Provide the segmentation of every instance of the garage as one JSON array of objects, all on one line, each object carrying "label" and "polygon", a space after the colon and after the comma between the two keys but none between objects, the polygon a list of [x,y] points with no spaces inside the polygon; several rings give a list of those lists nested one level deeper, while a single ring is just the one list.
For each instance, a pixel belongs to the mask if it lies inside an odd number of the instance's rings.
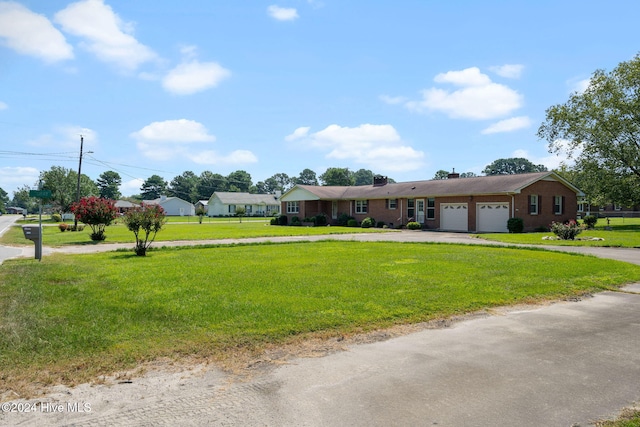
[{"label": "garage", "polygon": [[442,203],[440,206],[440,229],[451,231],[468,231],[468,207],[467,203]]},{"label": "garage", "polygon": [[477,203],[477,232],[508,232],[507,223],[510,217],[509,212],[509,203]]}]

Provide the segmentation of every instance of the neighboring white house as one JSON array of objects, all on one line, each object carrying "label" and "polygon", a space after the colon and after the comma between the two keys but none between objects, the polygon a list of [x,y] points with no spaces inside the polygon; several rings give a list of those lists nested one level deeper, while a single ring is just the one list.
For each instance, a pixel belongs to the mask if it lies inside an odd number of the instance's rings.
[{"label": "neighboring white house", "polygon": [[255,194],[236,192],[215,192],[208,201],[208,211],[207,215],[211,217],[216,216],[230,216],[235,215],[237,206],[245,207],[245,216],[270,216],[276,213],[280,213],[280,208],[279,195],[269,194]]},{"label": "neighboring white house", "polygon": [[159,199],[142,201],[142,203],[146,205],[161,205],[167,216],[195,216],[195,206],[191,203],[182,199],[175,197],[171,197],[161,196]]}]

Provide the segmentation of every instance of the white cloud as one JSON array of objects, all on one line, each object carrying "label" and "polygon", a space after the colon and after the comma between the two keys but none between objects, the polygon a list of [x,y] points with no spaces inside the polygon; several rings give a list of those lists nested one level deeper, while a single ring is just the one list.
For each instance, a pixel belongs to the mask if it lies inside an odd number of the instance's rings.
[{"label": "white cloud", "polygon": [[152,123],[129,135],[136,140],[138,149],[145,157],[158,161],[174,160],[178,157],[185,158],[199,164],[238,164],[255,163],[258,159],[248,150],[237,150],[225,155],[209,149],[199,150],[194,150],[192,144],[211,143],[216,142],[216,137],[210,134],[204,125],[196,121],[184,119],[180,119]]},{"label": "white cloud", "polygon": [[328,152],[325,158],[352,161],[366,166],[377,171],[405,171],[417,169],[423,165],[425,155],[422,151],[418,151],[406,144],[392,125],[381,125],[365,124],[352,128],[333,124],[318,132],[308,135],[308,128],[298,128],[293,135],[301,129],[306,129],[299,132],[301,137],[307,137],[306,142],[315,147]]},{"label": "white cloud", "polygon": [[268,14],[273,18],[280,21],[291,21],[299,18],[296,8],[286,8],[280,7],[276,5],[270,5],[267,10]]},{"label": "white cloud", "polygon": [[584,93],[588,88],[591,82],[591,81],[592,80],[590,78],[578,80],[570,81],[569,83],[571,93],[576,92],[580,94]]},{"label": "white cloud", "polygon": [[38,181],[40,173],[38,169],[31,167],[19,167],[0,167],[0,181],[4,190],[12,197],[12,192],[25,185],[33,186]]},{"label": "white cloud", "polygon": [[22,54],[38,57],[46,62],[55,62],[74,58],[72,46],[67,43],[63,34],[59,32],[45,16],[38,14],[15,2],[0,2],[0,43]]},{"label": "white cloud", "polygon": [[222,155],[214,151],[204,151],[188,157],[193,161],[198,164],[223,165],[234,165],[255,163],[259,160],[251,151],[245,150],[236,150],[228,154]]},{"label": "white cloud", "polygon": [[480,133],[485,134],[489,134],[509,132],[530,127],[531,125],[531,121],[529,117],[525,116],[520,116],[503,120],[493,124],[486,128]]},{"label": "white cloud", "polygon": [[215,87],[223,80],[231,75],[231,72],[214,62],[199,62],[196,60],[191,60],[193,61],[182,63],[169,72],[164,78],[162,82],[163,87],[169,92],[180,95],[186,95],[191,94]]},{"label": "white cloud", "polygon": [[490,70],[502,77],[514,79],[518,79],[521,75],[523,70],[524,70],[524,66],[520,64],[507,64],[500,66],[496,66],[490,67]]},{"label": "white cloud", "polygon": [[287,141],[293,141],[307,136],[310,129],[310,127],[299,127],[291,134],[285,137],[286,142]]},{"label": "white cloud", "polygon": [[130,196],[135,194],[139,194],[141,192],[141,188],[145,180],[140,178],[136,178],[128,181],[122,182],[120,189],[121,193],[126,196]]},{"label": "white cloud", "polygon": [[511,157],[517,157],[524,158],[537,165],[540,164],[544,165],[549,170],[557,169],[563,164],[567,164],[569,165],[573,163],[572,159],[566,155],[566,153],[549,154],[548,156],[535,156],[531,155],[528,151],[521,149],[514,151]]},{"label": "white cloud", "polygon": [[215,136],[209,134],[205,126],[196,121],[184,119],[170,120],[159,122],[154,122],[131,134],[130,136],[139,141],[181,143],[204,142],[212,142],[216,140]]},{"label": "white cloud", "polygon": [[133,71],[146,62],[156,59],[156,55],[151,49],[137,41],[133,35],[133,25],[122,21],[110,6],[104,4],[103,0],[84,0],[71,4],[56,14],[54,18],[55,22],[61,25],[64,31],[70,34],[81,37],[86,41],[80,45],[96,55],[102,61],[113,64],[126,71]]},{"label": "white cloud", "polygon": [[401,104],[407,101],[408,100],[404,97],[400,96],[393,97],[386,95],[380,95],[379,98],[380,99],[384,102],[388,104],[393,105]]},{"label": "white cloud", "polygon": [[8,105],[5,103],[1,101],[0,102],[0,110],[3,110],[8,109]]},{"label": "white cloud", "polygon": [[85,152],[96,147],[98,140],[98,135],[94,130],[75,125],[65,125],[56,127],[49,133],[39,135],[38,137],[27,142],[28,146],[41,147],[50,147],[54,146],[60,148],[79,151],[80,147],[80,138],[83,137],[83,148]]},{"label": "white cloud", "polygon": [[522,106],[522,96],[514,90],[506,86],[492,82],[486,74],[481,73],[478,68],[474,67],[459,71],[452,71],[445,73],[439,74],[433,79],[437,83],[451,83],[461,88],[452,91],[436,88],[431,88],[422,91],[423,99],[418,101],[411,101],[404,104],[408,109],[421,113],[431,111],[442,112],[453,118],[481,120],[498,118],[507,115]]}]

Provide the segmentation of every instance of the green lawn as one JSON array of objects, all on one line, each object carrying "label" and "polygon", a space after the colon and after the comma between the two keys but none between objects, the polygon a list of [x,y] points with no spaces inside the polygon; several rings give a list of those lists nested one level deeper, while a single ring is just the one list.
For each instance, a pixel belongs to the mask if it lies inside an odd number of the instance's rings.
[{"label": "green lawn", "polygon": [[[393,230],[372,228],[368,229],[357,227],[309,227],[287,226],[271,226],[268,222],[260,221],[232,221],[222,218],[216,221],[199,223],[182,223],[168,222],[157,235],[156,241],[191,240],[224,239],[236,239],[256,237],[297,236],[324,235],[367,232],[393,232]],[[56,246],[86,244],[99,244],[90,240],[91,229],[87,226],[80,232],[60,231],[56,225],[43,226],[43,246]],[[116,224],[106,228],[107,239],[103,243],[135,243],[134,234],[121,224]],[[0,244],[17,245],[32,245],[32,242],[24,238],[21,225],[17,225],[9,229],[0,239]]]},{"label": "green lawn", "polygon": [[[550,245],[561,246],[594,246],[619,247],[640,248],[640,218],[611,218],[608,226],[606,219],[600,218],[594,230],[586,230],[577,236],[580,240],[571,241],[555,240],[544,240],[543,237],[551,237],[555,235],[551,232],[535,233],[523,233],[519,234],[499,233],[477,234],[477,238],[516,244]],[[590,241],[589,238],[596,238],[604,240],[598,240]]]},{"label": "green lawn", "polygon": [[8,260],[0,268],[0,392],[32,384],[76,383],[162,357],[176,358],[188,354],[220,360],[242,351],[255,351],[268,342],[278,344],[314,333],[333,336],[446,317],[504,305],[576,296],[640,280],[640,266],[592,257],[537,250],[455,245],[408,243],[370,243],[325,241],[312,243],[265,244],[154,250],[148,257],[138,257],[129,252],[47,256],[40,262],[29,259]]}]

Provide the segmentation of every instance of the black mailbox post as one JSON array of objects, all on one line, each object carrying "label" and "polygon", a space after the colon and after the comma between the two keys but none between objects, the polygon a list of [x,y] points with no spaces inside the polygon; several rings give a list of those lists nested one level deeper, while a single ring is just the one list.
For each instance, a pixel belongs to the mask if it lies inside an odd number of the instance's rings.
[{"label": "black mailbox post", "polygon": [[42,230],[41,226],[23,226],[23,231],[25,238],[33,241],[35,245],[35,259],[42,260]]}]

